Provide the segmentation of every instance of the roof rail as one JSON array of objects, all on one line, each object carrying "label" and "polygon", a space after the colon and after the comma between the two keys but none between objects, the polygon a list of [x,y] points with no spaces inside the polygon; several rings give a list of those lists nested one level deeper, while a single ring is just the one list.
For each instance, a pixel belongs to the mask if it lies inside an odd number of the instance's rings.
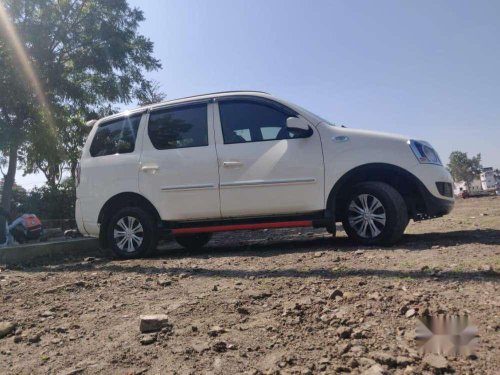
[{"label": "roof rail", "polygon": [[156,104],[165,103],[173,101],[182,100],[193,98],[197,98],[198,97],[216,95],[221,94],[240,93],[247,92],[256,93],[260,93],[270,95],[268,92],[261,91],[255,90],[231,90],[229,91],[224,91],[208,93],[195,95],[184,97],[173,99],[162,101],[154,104]]}]

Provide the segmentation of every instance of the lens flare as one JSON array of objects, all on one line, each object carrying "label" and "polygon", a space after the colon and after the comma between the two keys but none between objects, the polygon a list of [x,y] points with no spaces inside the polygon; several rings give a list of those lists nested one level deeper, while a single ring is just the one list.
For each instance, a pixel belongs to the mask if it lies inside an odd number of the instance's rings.
[{"label": "lens flare", "polygon": [[32,88],[40,105],[44,110],[48,118],[49,124],[53,128],[54,123],[49,104],[40,81],[30,61],[30,59],[10,17],[7,10],[0,1],[0,30],[4,36],[6,41],[11,47],[14,52],[14,58],[21,68],[27,81]]}]

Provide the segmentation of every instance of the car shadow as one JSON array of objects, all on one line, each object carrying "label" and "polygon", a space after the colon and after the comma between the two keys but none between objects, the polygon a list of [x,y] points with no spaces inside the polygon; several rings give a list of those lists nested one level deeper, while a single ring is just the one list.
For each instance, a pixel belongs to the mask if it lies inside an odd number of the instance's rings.
[{"label": "car shadow", "polygon": [[[235,241],[228,236],[221,240],[214,240],[201,249],[188,251],[178,246],[174,243],[170,243],[159,249],[156,257],[167,259],[171,257],[207,256],[215,257],[220,256],[253,256],[266,257],[289,253],[303,253],[333,250],[343,252],[361,250],[381,249],[380,247],[359,245],[346,237],[338,237],[334,238],[326,235],[318,238],[296,235],[279,239],[253,238],[249,237],[243,240]],[[466,230],[446,232],[436,232],[417,234],[405,234],[402,240],[397,244],[391,247],[381,248],[388,251],[400,250],[419,251],[429,250],[436,246],[443,247],[473,244],[480,244],[491,245],[500,244],[500,230],[492,229],[479,229],[477,230]]]},{"label": "car shadow", "polygon": [[[243,240],[233,244],[230,239],[223,236],[213,244],[196,251],[187,251],[170,242],[154,256],[143,260],[121,261],[106,255],[97,259],[58,264],[54,266],[47,265],[23,268],[26,272],[79,272],[91,269],[96,272],[137,273],[151,275],[164,275],[173,276],[183,274],[195,277],[246,278],[296,277],[301,278],[318,277],[332,279],[352,276],[419,279],[456,280],[466,281],[473,280],[481,280],[500,281],[499,273],[468,270],[455,270],[435,272],[431,269],[417,270],[397,270],[366,268],[344,268],[341,263],[336,263],[337,268],[328,267],[308,268],[282,267],[270,269],[229,269],[193,266],[173,267],[168,265],[168,260],[196,258],[245,257],[270,257],[290,253],[307,253],[320,251],[345,252],[360,250],[381,249],[374,247],[363,247],[355,244],[346,237],[333,238],[329,237],[311,238],[296,237],[255,243]],[[386,251],[406,250],[413,251],[424,251],[436,246],[442,247],[472,244],[500,244],[500,230],[487,229],[485,230],[467,230],[447,232],[405,235],[403,241],[394,247],[382,248]],[[161,260],[163,264],[158,266],[150,261]],[[359,265],[365,265],[361,259]]]}]

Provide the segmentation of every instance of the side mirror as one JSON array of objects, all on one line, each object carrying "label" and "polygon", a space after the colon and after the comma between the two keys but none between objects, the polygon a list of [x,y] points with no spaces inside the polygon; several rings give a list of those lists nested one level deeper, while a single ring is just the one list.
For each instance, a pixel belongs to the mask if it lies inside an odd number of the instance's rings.
[{"label": "side mirror", "polygon": [[306,121],[300,118],[294,117],[288,117],[286,123],[287,128],[290,134],[290,138],[305,138],[310,137],[313,133],[312,129]]},{"label": "side mirror", "polygon": [[286,121],[286,125],[289,130],[292,131],[302,130],[303,131],[309,131],[309,125],[302,119],[295,117],[288,117]]}]

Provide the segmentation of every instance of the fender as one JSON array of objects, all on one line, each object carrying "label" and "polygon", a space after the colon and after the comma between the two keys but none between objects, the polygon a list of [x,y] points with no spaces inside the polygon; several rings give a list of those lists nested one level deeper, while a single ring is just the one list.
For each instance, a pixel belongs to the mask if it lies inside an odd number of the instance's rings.
[{"label": "fender", "polygon": [[[325,213],[325,217],[330,218],[335,218],[337,209],[337,198],[341,198],[343,194],[349,191],[347,189],[357,183],[365,181],[380,181],[388,183],[397,189],[400,193],[404,193],[409,188],[412,193],[416,194],[419,200],[427,190],[424,185],[417,177],[401,167],[387,163],[368,163],[356,167],[345,173],[335,184],[332,188],[327,199],[327,203]],[[416,203],[406,194],[402,194],[412,214],[414,213]],[[401,192],[402,187],[405,191]]]}]

